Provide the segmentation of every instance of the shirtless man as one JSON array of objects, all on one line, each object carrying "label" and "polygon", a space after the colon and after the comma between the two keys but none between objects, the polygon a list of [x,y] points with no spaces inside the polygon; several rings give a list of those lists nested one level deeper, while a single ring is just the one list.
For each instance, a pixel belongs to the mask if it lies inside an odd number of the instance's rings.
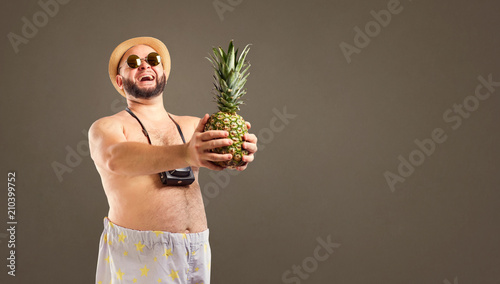
[{"label": "shirtless man", "polygon": [[[232,144],[226,131],[202,131],[208,119],[208,113],[201,119],[194,117],[169,114],[163,105],[163,90],[170,71],[170,58],[167,49],[161,41],[147,37],[131,39],[120,44],[112,54],[109,66],[110,78],[117,91],[126,97],[128,107],[138,120],[124,110],[114,115],[102,118],[93,123],[89,131],[89,140],[91,156],[101,177],[109,205],[108,217],[104,218],[104,231],[101,237],[96,277],[96,283],[152,283],[160,282],[177,283],[210,283],[210,251],[207,222],[198,179],[199,167],[205,167],[215,171],[223,169],[210,162],[230,160],[232,154],[219,154],[208,152],[211,149]],[[192,170],[196,181],[186,186],[165,186],[157,173],[189,166]],[[246,162],[253,162],[257,139],[254,134],[245,134],[243,146],[250,154],[242,158]],[[148,132],[152,146],[148,141],[138,119]],[[136,65],[128,63],[129,58],[138,59]],[[180,130],[186,139],[186,143],[182,143]],[[237,170],[247,168],[246,164]]]}]

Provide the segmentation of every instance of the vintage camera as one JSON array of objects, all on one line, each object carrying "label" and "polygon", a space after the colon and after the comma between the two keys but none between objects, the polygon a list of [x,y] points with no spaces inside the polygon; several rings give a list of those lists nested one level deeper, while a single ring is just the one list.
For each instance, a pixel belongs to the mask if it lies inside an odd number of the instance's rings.
[{"label": "vintage camera", "polygon": [[194,174],[191,168],[192,167],[184,167],[186,168],[182,168],[164,172],[160,173],[160,177],[162,182],[164,185],[173,186],[185,186],[189,185],[193,183],[195,179]]}]

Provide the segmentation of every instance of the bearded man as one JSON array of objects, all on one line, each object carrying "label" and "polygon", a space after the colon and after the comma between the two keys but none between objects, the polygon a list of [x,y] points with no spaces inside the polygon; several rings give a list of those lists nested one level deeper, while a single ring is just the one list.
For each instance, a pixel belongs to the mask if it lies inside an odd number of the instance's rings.
[{"label": "bearded man", "polygon": [[[210,268],[211,252],[208,238],[209,232],[198,177],[200,167],[216,170],[224,169],[211,162],[231,160],[232,155],[211,153],[211,149],[231,145],[227,131],[203,131],[208,118],[208,113],[202,118],[174,115],[166,111],[163,100],[163,93],[170,71],[170,57],[166,46],[159,40],[149,37],[140,37],[128,40],[118,45],[111,55],[109,63],[109,75],[114,88],[127,99],[127,109],[111,116],[102,118],[93,123],[89,131],[89,141],[91,156],[100,175],[109,206],[108,216],[104,218],[104,230],[100,241],[96,277],[96,283],[210,283]],[[243,171],[252,160],[257,149],[257,137],[253,134],[245,134],[243,146],[250,153],[242,158],[247,164],[238,168]]]}]

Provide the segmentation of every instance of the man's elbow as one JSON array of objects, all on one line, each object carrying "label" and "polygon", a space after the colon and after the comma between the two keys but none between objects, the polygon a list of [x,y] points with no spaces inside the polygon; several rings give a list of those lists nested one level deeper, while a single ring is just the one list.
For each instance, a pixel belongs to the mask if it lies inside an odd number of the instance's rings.
[{"label": "man's elbow", "polygon": [[120,157],[119,151],[117,151],[117,145],[115,145],[110,147],[110,148],[104,156],[105,165],[107,170],[115,174],[119,174],[123,172],[123,167],[124,163]]},{"label": "man's elbow", "polygon": [[120,169],[118,163],[116,163],[113,159],[112,161],[111,159],[106,162],[106,166],[107,170],[111,172],[116,174],[120,172]]}]

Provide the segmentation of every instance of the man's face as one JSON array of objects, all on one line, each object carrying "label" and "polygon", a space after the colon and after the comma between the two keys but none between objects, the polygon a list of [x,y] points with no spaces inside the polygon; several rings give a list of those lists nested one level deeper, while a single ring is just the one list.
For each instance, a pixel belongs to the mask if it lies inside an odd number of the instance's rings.
[{"label": "man's face", "polygon": [[137,68],[132,68],[128,66],[126,62],[128,57],[133,54],[138,56],[143,59],[150,53],[156,51],[147,45],[137,45],[128,50],[123,56],[119,65],[119,74],[117,77],[117,82],[119,86],[123,88],[126,93],[136,98],[147,99],[153,98],[158,96],[163,92],[166,82],[166,80],[162,64],[155,66],[150,66],[146,61],[141,59],[141,65]]}]

